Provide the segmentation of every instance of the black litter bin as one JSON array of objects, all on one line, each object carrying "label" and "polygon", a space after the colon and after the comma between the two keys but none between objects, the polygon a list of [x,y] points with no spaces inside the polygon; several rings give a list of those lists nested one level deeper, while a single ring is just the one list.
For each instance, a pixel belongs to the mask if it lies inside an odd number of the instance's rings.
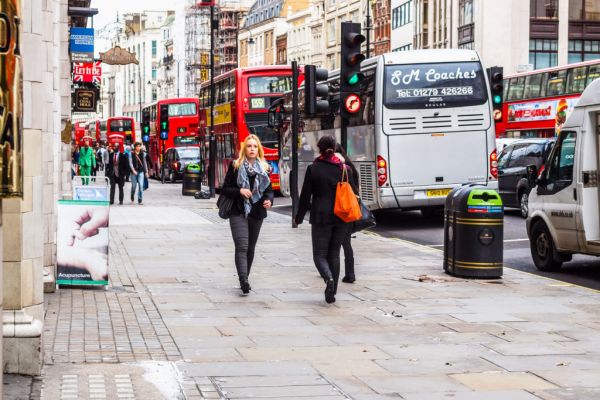
[{"label": "black litter bin", "polygon": [[189,164],[186,168],[184,173],[182,187],[182,195],[187,196],[194,196],[197,192],[201,191],[201,170],[199,164]]},{"label": "black litter bin", "polygon": [[499,194],[494,190],[483,187],[473,186],[462,186],[451,191],[446,198],[445,209],[444,240],[444,270],[451,275],[468,278],[497,278],[502,276],[503,270],[503,206]]}]

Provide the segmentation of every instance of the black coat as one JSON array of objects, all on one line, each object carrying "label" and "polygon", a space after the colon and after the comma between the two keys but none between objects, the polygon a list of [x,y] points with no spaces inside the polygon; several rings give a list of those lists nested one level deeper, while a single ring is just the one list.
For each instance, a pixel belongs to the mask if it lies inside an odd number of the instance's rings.
[{"label": "black coat", "polygon": [[[234,200],[234,204],[232,208],[232,214],[237,215],[243,214],[244,207],[243,206],[244,200],[240,192],[240,188],[237,182],[237,171],[231,162],[226,174],[222,190],[222,194]],[[263,206],[263,202],[266,200],[270,200],[273,205],[274,193],[271,184],[269,185],[265,190],[260,200],[252,205],[252,209],[249,215],[250,216],[256,219],[263,219],[267,217],[267,211]],[[255,177],[249,177],[249,182],[252,189],[254,187]]]},{"label": "black coat", "polygon": [[[119,152],[118,161],[118,171],[120,179],[124,179],[126,175],[130,172],[129,160],[126,154]],[[112,180],[116,178],[114,174],[114,167],[113,163],[115,152],[113,151],[109,151],[109,161],[106,167],[105,176]]]},{"label": "black coat", "polygon": [[[305,216],[306,212],[310,210],[310,223],[319,225],[340,224],[346,223],[334,215],[334,209],[337,185],[342,180],[342,169],[338,166],[325,161],[315,160],[314,164],[309,165],[305,175],[299,202],[299,209],[295,219],[297,223],[301,223]],[[356,194],[358,191],[356,185],[357,179],[351,168],[347,168],[348,179]]]}]

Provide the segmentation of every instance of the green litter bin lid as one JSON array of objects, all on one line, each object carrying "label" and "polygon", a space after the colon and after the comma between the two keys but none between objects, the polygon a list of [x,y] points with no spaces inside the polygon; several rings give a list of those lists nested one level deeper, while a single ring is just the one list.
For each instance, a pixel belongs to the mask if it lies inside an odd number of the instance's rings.
[{"label": "green litter bin lid", "polygon": [[188,164],[186,168],[187,170],[192,171],[200,171],[200,166],[197,164]]}]

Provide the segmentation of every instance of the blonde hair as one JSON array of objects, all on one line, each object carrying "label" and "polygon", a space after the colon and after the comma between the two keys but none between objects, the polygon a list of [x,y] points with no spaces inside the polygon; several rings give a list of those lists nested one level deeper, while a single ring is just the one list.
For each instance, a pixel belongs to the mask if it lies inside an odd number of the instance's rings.
[{"label": "blonde hair", "polygon": [[259,138],[253,134],[249,134],[246,138],[241,144],[238,159],[234,161],[234,166],[237,170],[241,166],[246,159],[246,151],[247,145],[250,140],[256,141],[258,148],[258,159],[262,166],[265,172],[269,172],[270,168],[269,163],[265,159],[264,150]]}]

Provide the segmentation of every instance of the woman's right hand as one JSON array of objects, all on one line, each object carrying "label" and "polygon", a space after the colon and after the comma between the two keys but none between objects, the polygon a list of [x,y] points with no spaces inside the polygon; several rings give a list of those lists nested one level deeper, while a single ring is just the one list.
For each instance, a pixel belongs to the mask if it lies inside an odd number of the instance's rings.
[{"label": "woman's right hand", "polygon": [[240,188],[240,193],[244,198],[248,199],[252,197],[252,192],[248,189],[242,188],[241,190]]}]

